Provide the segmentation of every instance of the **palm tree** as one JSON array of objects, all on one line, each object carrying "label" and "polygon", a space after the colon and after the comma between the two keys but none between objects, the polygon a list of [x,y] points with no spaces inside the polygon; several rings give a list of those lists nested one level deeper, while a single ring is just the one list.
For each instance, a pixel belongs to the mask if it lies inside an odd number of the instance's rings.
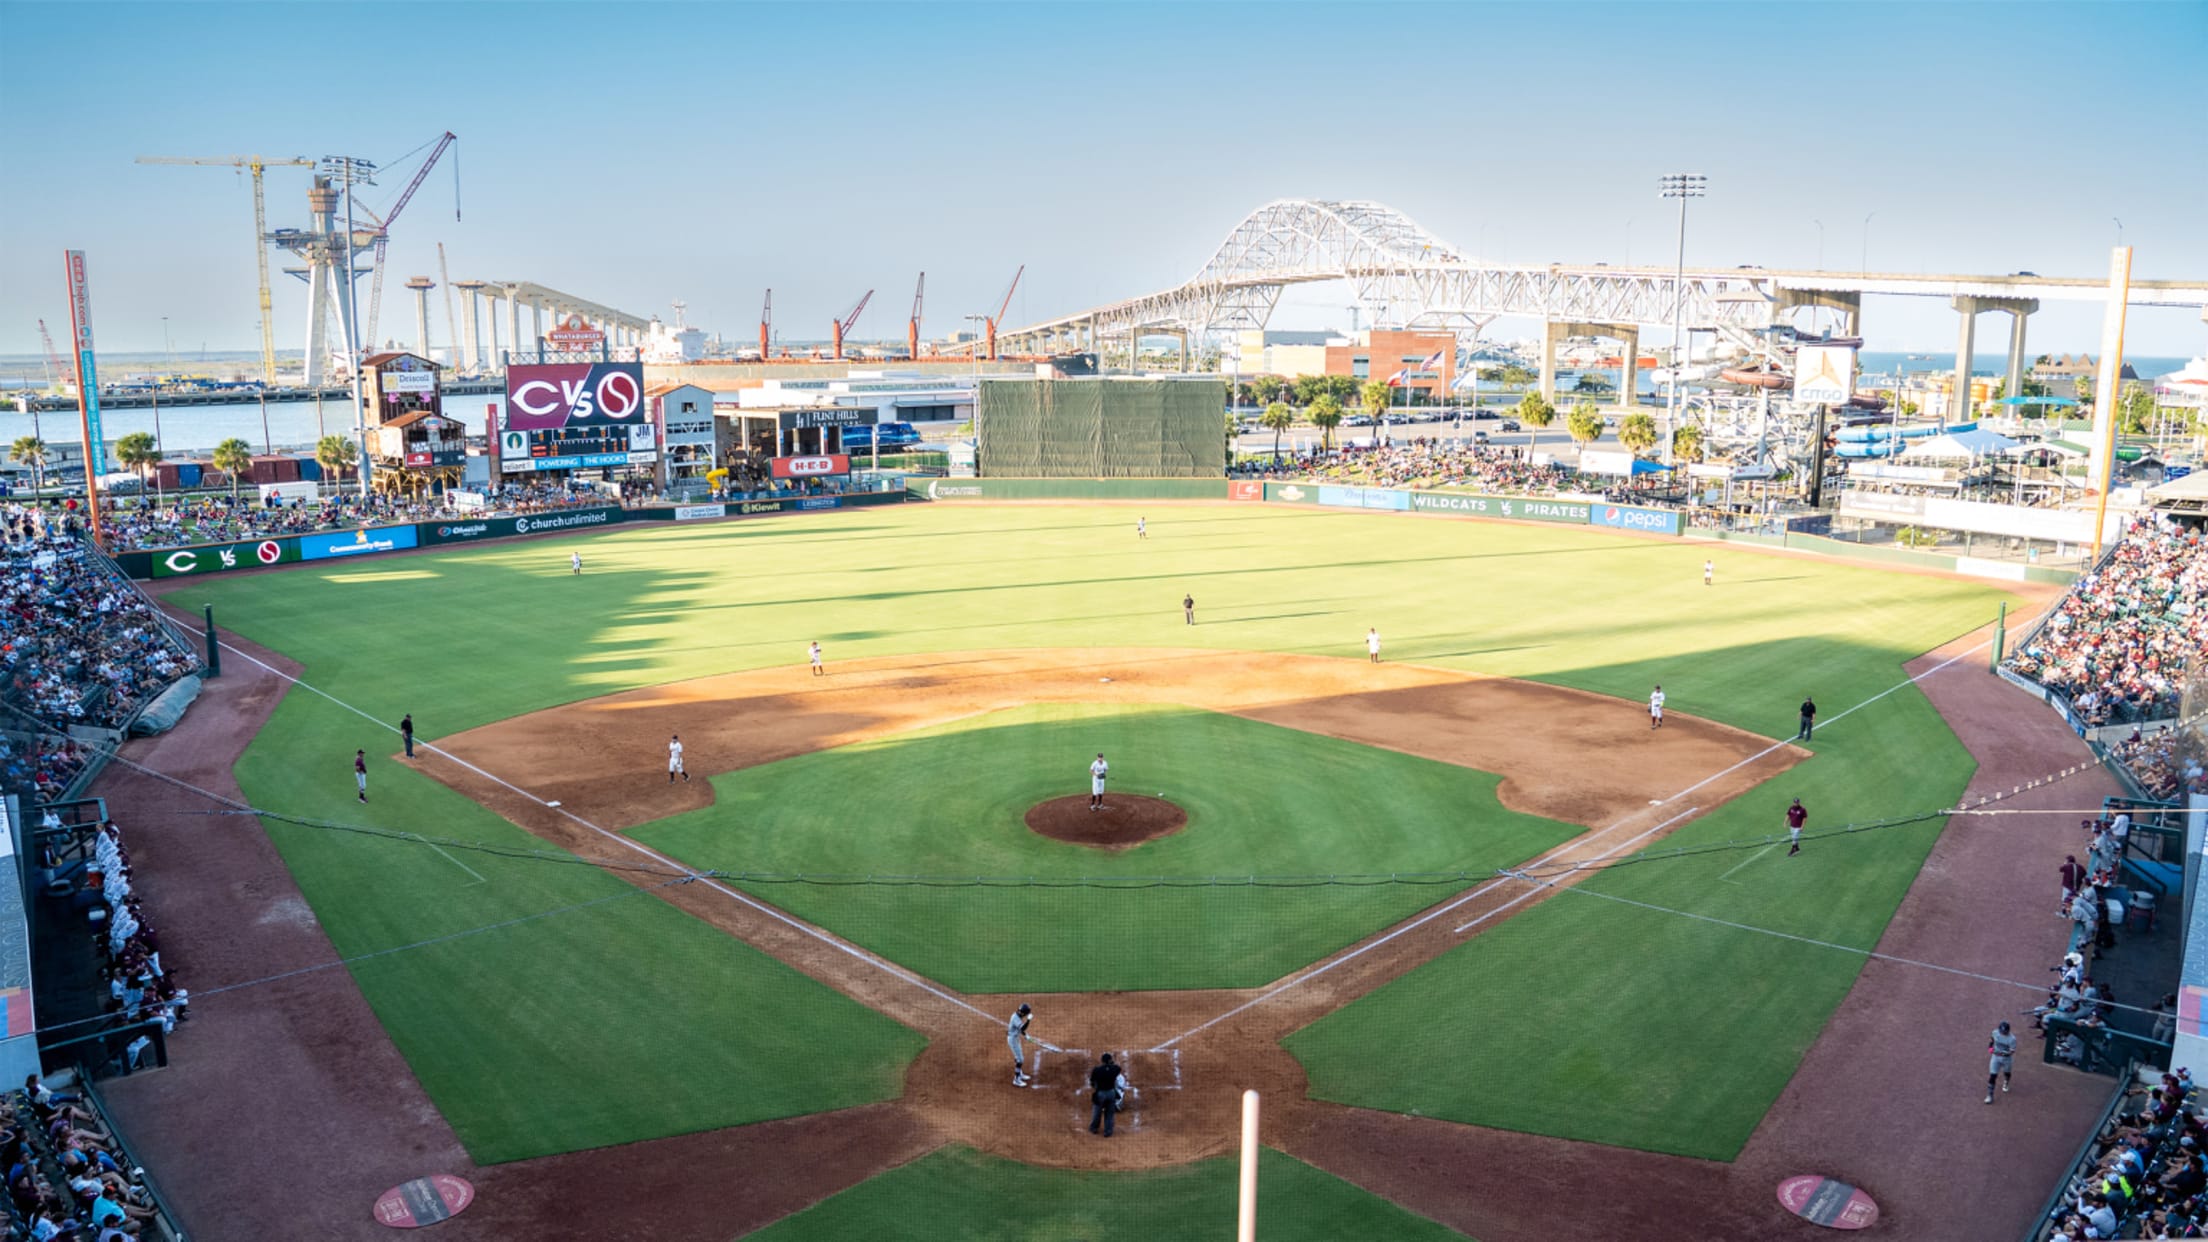
[{"label": "palm tree", "polygon": [[11,461],[31,466],[34,477],[34,494],[43,492],[43,471],[49,460],[48,447],[44,441],[35,435],[25,435],[18,438],[12,445],[9,456]]},{"label": "palm tree", "polygon": [[232,437],[222,441],[213,449],[212,458],[213,464],[228,475],[233,499],[237,498],[241,476],[251,469],[252,457],[249,444],[241,438]]},{"label": "palm tree", "polygon": [[[115,444],[115,456],[119,463],[143,479],[147,473],[146,468],[161,462],[163,455],[150,432],[139,431],[118,438]],[[158,471],[154,475],[158,499]]]},{"label": "palm tree", "polygon": [[315,458],[325,471],[325,480],[334,484],[355,464],[357,451],[354,441],[341,435],[329,435],[323,437],[316,443]]},{"label": "palm tree", "polygon": [[1259,421],[1261,426],[1275,431],[1276,435],[1274,455],[1277,462],[1280,452],[1281,434],[1295,423],[1295,415],[1293,409],[1285,403],[1275,401],[1267,406],[1261,415]]},{"label": "palm tree", "polygon": [[1674,432],[1672,443],[1672,455],[1680,461],[1695,462],[1702,460],[1704,453],[1703,433],[1700,427],[1689,424],[1678,427]]},{"label": "palm tree", "polygon": [[1620,422],[1618,432],[1619,442],[1630,452],[1638,454],[1652,447],[1658,442],[1659,434],[1653,417],[1645,413],[1634,413],[1625,416]]},{"label": "palm tree", "polygon": [[1534,429],[1528,445],[1529,459],[1538,441],[1538,434],[1556,421],[1557,409],[1539,393],[1538,389],[1524,393],[1516,408],[1517,419],[1524,425]]},{"label": "palm tree", "polygon": [[1328,452],[1332,450],[1332,430],[1342,422],[1344,412],[1339,402],[1331,394],[1324,394],[1312,401],[1306,411],[1306,415],[1313,424],[1321,429],[1323,445]]},{"label": "palm tree", "polygon": [[1573,440],[1582,448],[1599,438],[1605,426],[1604,421],[1593,402],[1582,400],[1574,405],[1566,420],[1566,429]]},{"label": "palm tree", "polygon": [[1377,421],[1387,410],[1393,401],[1394,389],[1383,380],[1370,380],[1362,386],[1359,392],[1359,399],[1366,413]]}]

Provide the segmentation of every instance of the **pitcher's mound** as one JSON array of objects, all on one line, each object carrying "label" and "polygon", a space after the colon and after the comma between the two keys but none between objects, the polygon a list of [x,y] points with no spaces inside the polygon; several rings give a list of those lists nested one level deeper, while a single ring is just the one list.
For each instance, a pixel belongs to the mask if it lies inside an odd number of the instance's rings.
[{"label": "pitcher's mound", "polygon": [[1165,799],[1113,793],[1106,795],[1102,809],[1091,811],[1086,794],[1048,800],[1031,807],[1023,818],[1030,829],[1049,838],[1079,845],[1109,849],[1124,849],[1180,831],[1188,819],[1185,810]]}]

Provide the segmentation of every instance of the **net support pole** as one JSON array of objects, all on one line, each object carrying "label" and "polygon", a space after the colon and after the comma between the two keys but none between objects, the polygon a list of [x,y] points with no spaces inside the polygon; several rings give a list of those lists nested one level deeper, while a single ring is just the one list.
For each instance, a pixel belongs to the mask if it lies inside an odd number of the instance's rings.
[{"label": "net support pole", "polygon": [[1242,1097],[1242,1122],[1237,1237],[1237,1242],[1256,1242],[1257,1179],[1259,1152],[1259,1120],[1260,1110],[1259,1093],[1255,1090],[1245,1090]]},{"label": "net support pole", "polygon": [[205,639],[207,648],[208,670],[208,677],[221,676],[220,646],[213,619],[212,605],[208,603],[205,607]]},{"label": "net support pole", "polygon": [[1989,671],[1997,672],[2004,656],[2006,604],[2004,599],[2000,604],[2000,609],[1992,642],[1992,655]]}]

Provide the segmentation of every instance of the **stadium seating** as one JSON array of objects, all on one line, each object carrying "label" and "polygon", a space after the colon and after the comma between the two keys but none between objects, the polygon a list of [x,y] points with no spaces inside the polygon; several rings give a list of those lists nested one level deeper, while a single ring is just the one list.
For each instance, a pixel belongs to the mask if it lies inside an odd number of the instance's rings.
[{"label": "stadium seating", "polygon": [[[40,531],[11,514],[6,545],[0,552],[0,664],[6,678],[0,690],[8,707],[45,723],[55,734],[71,724],[118,728],[143,704],[198,666],[194,655],[174,638],[149,602],[101,556],[67,533]],[[42,767],[65,768],[72,759],[67,746],[57,742],[32,757]],[[9,756],[20,760],[23,750],[16,746]]]}]

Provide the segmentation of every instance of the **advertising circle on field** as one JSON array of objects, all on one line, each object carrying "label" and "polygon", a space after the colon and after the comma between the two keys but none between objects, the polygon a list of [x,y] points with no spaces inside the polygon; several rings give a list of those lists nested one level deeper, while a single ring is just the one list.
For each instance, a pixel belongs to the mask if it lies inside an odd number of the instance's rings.
[{"label": "advertising circle on field", "polygon": [[390,1189],[377,1199],[372,1212],[376,1222],[389,1228],[416,1228],[441,1222],[457,1215],[468,1207],[475,1197],[475,1188],[465,1179],[445,1173],[412,1180]]},{"label": "advertising circle on field", "polygon": [[1784,1180],[1777,1187],[1777,1199],[1789,1212],[1812,1223],[1835,1229],[1856,1230],[1867,1228],[1878,1221],[1879,1207],[1868,1194],[1848,1184],[1816,1175],[1798,1175]]}]

